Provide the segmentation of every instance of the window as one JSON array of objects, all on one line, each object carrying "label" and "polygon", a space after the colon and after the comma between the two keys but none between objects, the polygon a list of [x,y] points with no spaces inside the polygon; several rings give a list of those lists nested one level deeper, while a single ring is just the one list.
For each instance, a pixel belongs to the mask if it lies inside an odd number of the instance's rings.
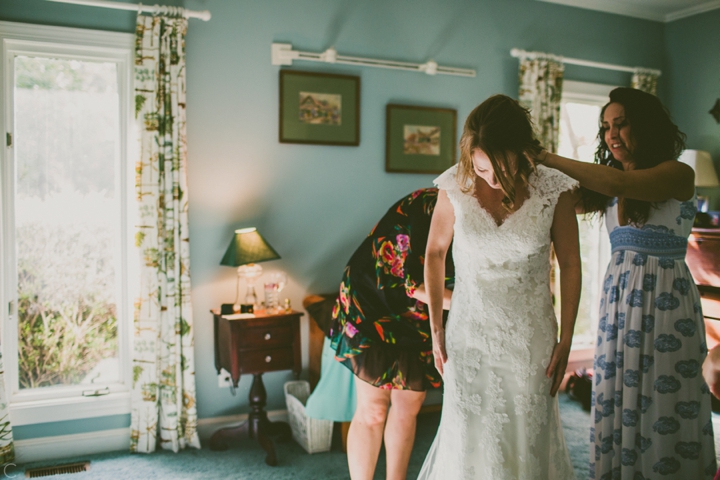
[{"label": "window", "polygon": [[[592,163],[597,145],[597,135],[601,108],[607,101],[612,86],[570,81],[565,81],[563,85],[563,94],[561,104],[561,118],[558,154],[567,157]],[[600,286],[609,260],[609,250],[608,239],[604,224],[596,217],[578,217],[582,267],[582,290],[573,341],[573,349],[594,349],[598,319]],[[559,316],[560,303],[558,300],[556,307]],[[559,281],[554,290],[559,293]],[[554,278],[559,279],[558,271]]]},{"label": "window", "polygon": [[3,302],[8,306],[3,324],[2,348],[13,424],[19,425],[128,412],[130,360],[129,337],[132,316],[128,288],[128,178],[128,156],[133,40],[131,35],[51,27],[39,27],[2,22],[0,32],[3,45],[3,128],[6,133],[2,172]]}]

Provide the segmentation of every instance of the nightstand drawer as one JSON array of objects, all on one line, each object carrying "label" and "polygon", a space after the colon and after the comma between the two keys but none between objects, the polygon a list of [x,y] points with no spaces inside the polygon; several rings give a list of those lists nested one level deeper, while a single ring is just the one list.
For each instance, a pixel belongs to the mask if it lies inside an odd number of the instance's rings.
[{"label": "nightstand drawer", "polygon": [[273,348],[287,346],[291,346],[294,338],[294,334],[292,326],[281,326],[259,327],[246,328],[241,331],[238,344],[240,349]]},{"label": "nightstand drawer", "polygon": [[294,364],[294,357],[292,348],[278,348],[274,349],[248,350],[242,351],[240,357],[240,369],[242,373],[265,372],[271,371],[292,369]]}]

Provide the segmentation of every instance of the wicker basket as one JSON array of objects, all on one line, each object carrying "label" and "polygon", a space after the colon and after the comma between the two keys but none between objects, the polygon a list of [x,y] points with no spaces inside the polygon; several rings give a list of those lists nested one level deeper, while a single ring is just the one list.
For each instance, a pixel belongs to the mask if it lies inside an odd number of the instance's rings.
[{"label": "wicker basket", "polygon": [[292,431],[293,438],[309,453],[325,452],[330,450],[332,441],[333,421],[329,420],[322,420],[310,418],[305,414],[305,404],[310,394],[310,387],[307,381],[302,380],[298,381],[289,381],[284,384],[284,389],[290,424]]}]

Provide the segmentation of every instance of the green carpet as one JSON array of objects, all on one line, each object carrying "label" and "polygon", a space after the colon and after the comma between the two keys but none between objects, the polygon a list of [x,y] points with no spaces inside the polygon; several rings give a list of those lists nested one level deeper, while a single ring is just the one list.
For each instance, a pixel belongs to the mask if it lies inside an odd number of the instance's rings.
[{"label": "green carpet", "polygon": [[[349,479],[345,454],[336,449],[330,452],[309,455],[293,441],[284,444],[276,443],[279,462],[278,467],[270,467],[264,464],[264,453],[255,442],[247,439],[232,444],[226,452],[214,452],[205,447],[201,450],[187,449],[177,454],[163,451],[148,455],[119,452],[86,456],[59,461],[37,463],[25,465],[13,472],[19,478],[23,478],[24,469],[82,460],[91,460],[91,471],[76,474],[58,475],[42,478],[71,480],[96,479],[221,479],[285,480]],[[565,394],[560,393],[560,410],[566,438],[578,480],[586,480],[589,452],[589,430],[590,414],[582,410],[580,404],[569,400]],[[408,474],[409,479],[416,478],[426,454],[434,438],[440,418],[440,413],[430,413],[419,416],[417,433]],[[382,452],[375,478],[383,480],[385,463]]]}]

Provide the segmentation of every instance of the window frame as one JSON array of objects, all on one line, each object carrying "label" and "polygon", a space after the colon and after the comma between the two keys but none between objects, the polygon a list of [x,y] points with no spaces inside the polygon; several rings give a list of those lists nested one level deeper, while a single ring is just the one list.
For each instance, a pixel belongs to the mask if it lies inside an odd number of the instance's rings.
[{"label": "window frame", "polygon": [[61,386],[27,391],[20,391],[18,380],[18,365],[17,280],[14,231],[14,196],[15,164],[14,149],[6,143],[0,150],[0,186],[2,190],[0,210],[0,269],[3,273],[1,278],[0,301],[2,308],[2,351],[5,362],[5,386],[9,402],[10,416],[12,425],[24,425],[130,413],[130,405],[132,336],[132,301],[129,287],[131,244],[131,218],[135,217],[131,204],[133,198],[129,183],[132,178],[131,139],[134,123],[132,103],[133,94],[135,37],[131,34],[49,26],[44,26],[0,21],[0,53],[4,74],[0,76],[0,92],[3,100],[0,106],[0,130],[10,135],[14,134],[14,56],[27,54],[110,62],[117,64],[119,104],[119,159],[115,174],[119,197],[121,225],[119,284],[117,312],[120,382],[109,386],[109,394],[95,397],[82,396],[82,391],[93,390],[86,385]]}]

